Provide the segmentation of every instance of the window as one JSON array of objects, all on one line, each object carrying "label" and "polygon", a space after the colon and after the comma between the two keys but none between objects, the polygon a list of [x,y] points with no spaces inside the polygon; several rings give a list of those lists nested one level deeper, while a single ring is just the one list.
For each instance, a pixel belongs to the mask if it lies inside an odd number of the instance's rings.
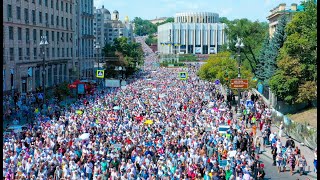
[{"label": "window", "polygon": [[66,57],[69,57],[69,48],[66,48]]},{"label": "window", "polygon": [[55,48],[52,48],[52,54],[51,52],[52,57],[55,57]]},{"label": "window", "polygon": [[68,3],[66,1],[66,4],[65,9],[68,14]]},{"label": "window", "polygon": [[24,12],[25,20],[28,21],[29,19],[29,11],[26,7],[24,10]]},{"label": "window", "polygon": [[61,33],[57,32],[57,40],[59,43],[59,38],[60,34]]},{"label": "window", "polygon": [[18,40],[22,40],[22,28],[18,27]]},{"label": "window", "polygon": [[52,31],[51,35],[52,33],[51,37],[52,35],[52,42],[54,42],[54,36],[55,38],[54,33],[54,31]]},{"label": "window", "polygon": [[39,23],[42,23],[42,12],[39,12]]},{"label": "window", "polygon": [[61,6],[60,4],[61,10],[62,12],[63,10],[63,2],[61,0]]},{"label": "window", "polygon": [[42,5],[42,0],[39,0],[39,3],[37,4]]},{"label": "window", "polygon": [[58,0],[56,0],[56,10],[59,10],[59,5]]},{"label": "window", "polygon": [[65,50],[66,49],[62,48],[61,49],[62,53],[62,57],[66,56],[65,55],[64,49]]},{"label": "window", "polygon": [[74,49],[70,48],[70,52],[71,58],[73,55],[73,50]]},{"label": "window", "polygon": [[64,41],[64,32],[61,33],[61,39],[63,43]]},{"label": "window", "polygon": [[48,42],[49,40],[49,31],[46,31],[46,36]]},{"label": "window", "polygon": [[14,48],[10,48],[9,52],[10,54],[10,61],[14,61]]},{"label": "window", "polygon": [[37,59],[37,48],[34,48],[33,52],[34,58],[35,59]]},{"label": "window", "polygon": [[70,25],[72,31],[72,19],[70,19]]},{"label": "window", "polygon": [[30,39],[30,32],[29,28],[26,28],[26,41],[29,41]]},{"label": "window", "polygon": [[69,42],[69,33],[66,33],[66,42]]},{"label": "window", "polygon": [[12,5],[8,4],[7,7],[7,14],[8,18],[12,18]]},{"label": "window", "polygon": [[36,41],[37,40],[36,36],[37,38],[37,30],[35,29],[33,29],[33,40]]},{"label": "window", "polygon": [[57,16],[56,19],[56,25],[59,26],[59,16]]},{"label": "window", "polygon": [[54,8],[54,6],[53,3],[54,5],[53,0],[51,0],[51,8]]},{"label": "window", "polygon": [[35,10],[32,10],[32,20],[35,24],[36,20],[36,17]]},{"label": "window", "polygon": [[54,25],[54,15],[52,13],[51,18],[51,25]]},{"label": "window", "polygon": [[48,21],[49,17],[48,19],[48,13],[45,13],[45,18],[46,24],[49,24],[49,19]]},{"label": "window", "polygon": [[72,14],[72,4],[69,5],[70,9],[70,14]]},{"label": "window", "polygon": [[43,30],[40,30],[40,39],[41,41],[41,36],[43,36]]},{"label": "window", "polygon": [[45,6],[48,7],[48,0],[45,0]]},{"label": "window", "polygon": [[30,48],[26,48],[26,56],[29,57],[30,57]]},{"label": "window", "polygon": [[17,19],[20,20],[21,20],[21,7],[16,6],[18,7],[16,7],[17,15]]},{"label": "window", "polygon": [[64,19],[65,18],[61,17],[61,26],[64,27]]},{"label": "window", "polygon": [[60,57],[60,50],[61,49],[57,48],[57,57]]},{"label": "window", "polygon": [[13,27],[9,27],[9,39],[12,40],[13,40]]},{"label": "window", "polygon": [[22,48],[18,48],[19,61],[20,60],[22,60],[23,59],[23,55]]}]

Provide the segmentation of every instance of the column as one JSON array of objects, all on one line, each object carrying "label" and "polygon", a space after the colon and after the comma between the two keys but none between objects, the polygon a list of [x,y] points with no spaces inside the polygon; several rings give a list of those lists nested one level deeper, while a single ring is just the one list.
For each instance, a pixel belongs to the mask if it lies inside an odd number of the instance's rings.
[{"label": "column", "polygon": [[218,52],[217,53],[218,43],[218,23],[216,23],[216,26],[214,34],[215,32],[215,50],[217,54]]},{"label": "column", "polygon": [[194,24],[193,35],[193,54],[195,54],[196,38],[196,24]]},{"label": "column", "polygon": [[201,54],[203,54],[203,24],[201,24],[200,31],[200,38],[199,36],[201,50]]},{"label": "column", "polygon": [[56,77],[57,81],[57,85],[58,84],[60,83],[59,79],[60,81],[60,76],[59,72],[60,68],[60,64],[58,64],[56,65],[57,73]]},{"label": "column", "polygon": [[186,24],[186,29],[185,27],[186,31],[185,29],[186,32],[185,33],[185,38],[186,50],[186,54],[188,54],[188,50],[189,40],[189,24]]},{"label": "column", "polygon": [[210,34],[211,28],[209,23],[207,26],[207,40],[208,50],[208,54],[210,54],[210,45],[211,44],[210,41],[211,43],[210,39],[211,41],[210,37],[211,39]]}]

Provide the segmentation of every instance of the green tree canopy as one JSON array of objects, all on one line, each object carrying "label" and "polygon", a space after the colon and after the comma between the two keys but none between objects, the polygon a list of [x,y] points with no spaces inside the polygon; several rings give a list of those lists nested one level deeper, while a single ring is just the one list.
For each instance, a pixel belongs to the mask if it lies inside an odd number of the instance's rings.
[{"label": "green tree canopy", "polygon": [[270,88],[279,98],[291,104],[305,102],[310,103],[317,98],[316,88],[317,80],[317,57],[316,53],[317,49],[317,4],[310,0],[303,3],[305,11],[295,13],[292,20],[288,24],[285,30],[287,34],[287,38],[283,46],[280,50],[280,53],[278,59],[278,69],[275,74],[270,80]]},{"label": "green tree canopy", "polygon": [[157,26],[149,21],[150,20],[144,20],[139,17],[135,17],[133,21],[133,22],[135,26],[134,33],[138,35],[138,36],[149,35],[153,34],[157,32]]},{"label": "green tree canopy", "polygon": [[230,51],[234,54],[238,51],[235,46],[238,37],[242,38],[245,46],[241,53],[245,60],[243,64],[246,68],[250,68],[251,72],[255,73],[256,69],[256,65],[259,63],[258,57],[259,51],[260,51],[265,37],[268,32],[268,23],[264,22],[255,21],[253,22],[247,19],[237,19],[230,21],[226,18],[223,17],[219,20],[227,25],[226,31],[228,38],[228,42],[224,48],[228,46]]},{"label": "green tree canopy", "polygon": [[[199,77],[210,81],[214,81],[218,78],[222,84],[227,84],[229,87],[230,79],[234,79],[237,78],[238,72],[238,67],[237,60],[233,59],[230,52],[222,52],[214,55],[210,55],[209,59],[206,61],[208,62],[203,65],[202,65],[198,72]],[[241,68],[241,78],[250,80],[249,81],[249,83],[250,87],[254,87],[255,83],[255,82],[252,81],[253,75],[248,69],[243,66]]]},{"label": "green tree canopy", "polygon": [[106,72],[106,77],[113,77],[118,73],[114,70],[116,66],[121,66],[126,68],[126,76],[130,75],[136,71],[137,69],[136,65],[139,64],[139,65],[143,64],[143,52],[140,43],[132,42],[127,43],[129,42],[128,41],[126,37],[120,37],[122,38],[118,38],[114,39],[114,43],[112,45],[108,44],[104,47],[102,51],[105,56],[105,60],[106,64],[105,68],[107,73]]}]

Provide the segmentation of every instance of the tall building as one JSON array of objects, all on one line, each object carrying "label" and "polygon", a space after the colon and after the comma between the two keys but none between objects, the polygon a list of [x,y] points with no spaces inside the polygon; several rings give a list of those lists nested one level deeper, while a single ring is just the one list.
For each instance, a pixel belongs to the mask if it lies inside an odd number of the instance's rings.
[{"label": "tall building", "polygon": [[115,38],[122,37],[127,37],[129,42],[133,40],[133,34],[132,25],[129,21],[129,19],[126,15],[124,22],[120,21],[119,18],[119,13],[117,10],[113,11],[112,16],[109,11],[102,6],[102,8],[98,9],[94,8],[94,28],[95,42],[98,42],[102,49],[106,44],[112,44]]},{"label": "tall building", "polygon": [[219,52],[220,48],[226,41],[226,36],[225,31],[226,25],[223,23],[219,23],[219,15],[215,13],[205,12],[190,12],[186,13],[177,13],[174,18],[174,23],[168,23],[158,26],[158,51],[162,54],[211,54]]},{"label": "tall building", "polygon": [[[75,5],[74,1],[66,0],[4,0],[3,3],[3,92],[18,91],[24,93],[34,91],[42,85],[43,78],[42,73],[45,72],[45,86],[49,87],[69,80],[69,72],[72,67],[72,61],[75,56],[76,47],[75,40],[75,24],[76,18]],[[45,60],[45,71],[42,63],[43,57],[43,52],[39,45],[41,36],[46,36],[49,44],[44,48]]]},{"label": "tall building", "polygon": [[293,3],[292,3],[290,7],[287,7],[285,3],[281,3],[283,4],[280,4],[276,7],[271,10],[270,9],[270,14],[267,18],[267,19],[269,22],[269,36],[272,37],[274,32],[275,32],[276,28],[277,27],[279,18],[283,15],[286,15],[289,21],[292,19],[294,13],[299,12],[304,10],[303,6],[301,5],[298,6],[297,4]]},{"label": "tall building", "polygon": [[74,66],[74,71],[81,73],[78,75],[80,79],[89,79],[94,78],[94,73],[93,71],[95,58],[94,57],[94,43],[93,22],[94,18],[93,9],[93,0],[80,0],[76,2],[76,18],[77,16],[76,25],[76,30],[77,34],[76,41],[77,48],[76,53],[76,58]]}]

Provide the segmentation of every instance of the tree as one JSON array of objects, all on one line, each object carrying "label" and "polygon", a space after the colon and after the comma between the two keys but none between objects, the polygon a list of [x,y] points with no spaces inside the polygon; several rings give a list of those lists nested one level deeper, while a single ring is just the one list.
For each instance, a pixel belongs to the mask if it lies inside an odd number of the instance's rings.
[{"label": "tree", "polygon": [[230,21],[225,18],[220,18],[220,22],[227,24],[226,33],[228,37],[228,42],[225,47],[228,46],[230,50],[233,54],[237,54],[237,50],[235,47],[236,42],[238,37],[242,38],[245,46],[243,50],[241,51],[242,57],[245,57],[245,61],[243,63],[246,68],[250,68],[251,72],[255,74],[256,68],[257,63],[258,65],[258,55],[263,43],[265,37],[268,31],[268,24],[264,22],[255,21],[253,22],[247,19],[237,19]]},{"label": "tree", "polygon": [[145,35],[149,35],[153,34],[157,32],[157,27],[156,25],[151,23],[149,20],[144,20],[139,17],[135,17],[133,21],[133,22],[135,26],[134,33],[140,36]]},{"label": "tree", "polygon": [[[237,60],[233,59],[230,52],[222,52],[215,55],[210,55],[209,59],[208,59],[206,64],[202,65],[198,72],[199,77],[210,81],[214,81],[218,78],[222,84],[226,84],[229,85],[230,81],[230,79],[234,79],[237,78],[238,73],[238,69]],[[241,77],[245,79],[249,79],[249,83],[250,87],[254,87],[255,82],[252,81],[253,74],[248,69],[243,66],[241,68]]]},{"label": "tree", "polygon": [[278,24],[269,45],[264,53],[264,70],[265,74],[264,74],[266,82],[267,84],[268,82],[268,80],[272,77],[275,72],[277,68],[277,59],[279,52],[280,49],[283,45],[286,39],[286,34],[285,29],[287,22],[287,17],[284,15],[280,17]]},{"label": "tree", "polygon": [[258,63],[256,67],[256,71],[255,74],[258,79],[262,81],[265,81],[266,80],[265,69],[264,71],[265,66],[265,62],[264,64],[266,57],[266,52],[269,45],[269,41],[270,41],[269,35],[266,35],[266,36],[261,49],[258,57]]},{"label": "tree", "polygon": [[311,106],[311,102],[317,98],[316,88],[317,80],[317,54],[316,56],[317,48],[317,4],[310,0],[301,4],[305,7],[305,11],[299,12],[296,13],[288,24],[285,30],[287,34],[287,38],[283,46],[280,50],[278,61],[278,69],[275,74],[270,80],[270,88],[279,98],[290,104],[306,102]]}]

